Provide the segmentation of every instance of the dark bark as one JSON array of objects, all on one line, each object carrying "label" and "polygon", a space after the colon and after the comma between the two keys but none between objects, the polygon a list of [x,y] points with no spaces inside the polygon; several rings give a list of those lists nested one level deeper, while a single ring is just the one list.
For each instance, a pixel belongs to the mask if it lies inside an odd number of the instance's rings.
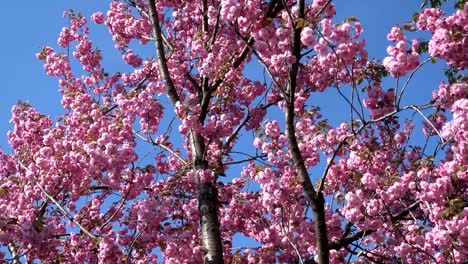
[{"label": "dark bark", "polygon": [[165,55],[163,38],[158,15],[155,4],[155,1],[149,0],[150,16],[153,29],[153,33],[155,38],[155,43],[158,62],[161,74],[166,86],[166,90],[168,95],[172,102],[174,104],[180,100],[177,91],[170,75]]},{"label": "dark bark", "polygon": [[[373,233],[376,230],[370,230],[362,231],[362,230],[349,235],[348,234],[352,224],[348,223],[347,226],[347,231],[341,239],[329,243],[329,249],[339,250],[344,247],[348,246],[348,245]],[[416,209],[419,205],[421,201],[417,201],[412,204],[400,212],[396,214],[392,215],[391,219],[392,223],[396,223],[398,221],[402,219],[406,216],[412,211]]]},{"label": "dark bark", "polygon": [[[309,202],[314,212],[315,228],[318,255],[320,264],[329,264],[329,255],[327,229],[325,215],[325,201],[322,193],[316,191],[311,181],[304,163],[304,160],[298,146],[295,128],[295,117],[294,108],[295,96],[297,85],[297,77],[299,69],[301,47],[300,36],[302,28],[294,23],[294,31],[292,35],[292,45],[291,49],[292,53],[296,58],[296,62],[290,67],[289,74],[288,87],[285,94],[286,102],[286,114],[285,114],[288,144],[297,173],[307,199]],[[305,16],[304,11],[305,5],[304,0],[297,1],[297,18],[302,20]]]}]

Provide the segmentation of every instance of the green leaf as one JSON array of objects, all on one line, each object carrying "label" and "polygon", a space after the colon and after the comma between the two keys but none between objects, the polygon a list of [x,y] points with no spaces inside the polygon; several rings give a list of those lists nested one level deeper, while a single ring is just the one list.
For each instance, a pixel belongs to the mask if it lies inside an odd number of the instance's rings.
[{"label": "green leaf", "polygon": [[359,21],[356,17],[352,16],[347,18],[343,21],[346,23],[353,22],[358,22]]},{"label": "green leaf", "polygon": [[427,4],[428,0],[424,0],[421,5],[420,7],[421,9],[425,7]]},{"label": "green leaf", "polygon": [[307,21],[305,19],[301,18],[297,18],[295,21],[295,28],[297,29],[299,28],[304,29],[307,23]]},{"label": "green leaf", "polygon": [[442,4],[440,0],[431,0],[431,7],[434,8],[441,7]]},{"label": "green leaf", "polygon": [[402,26],[404,30],[411,32],[415,32],[416,31],[416,27],[412,25],[408,24],[405,24]]},{"label": "green leaf", "polygon": [[463,9],[466,2],[466,0],[457,0],[457,1],[454,6],[456,9],[460,9],[461,10]]},{"label": "green leaf", "polygon": [[428,51],[428,41],[419,40],[419,46],[417,50],[415,51],[420,54],[423,53],[427,53]]},{"label": "green leaf", "polygon": [[5,196],[9,194],[9,192],[8,187],[1,187],[0,190],[0,195]]},{"label": "green leaf", "polygon": [[339,205],[343,203],[344,201],[345,203],[346,198],[345,200],[345,195],[343,193],[339,193],[336,197],[337,201],[338,206]]}]

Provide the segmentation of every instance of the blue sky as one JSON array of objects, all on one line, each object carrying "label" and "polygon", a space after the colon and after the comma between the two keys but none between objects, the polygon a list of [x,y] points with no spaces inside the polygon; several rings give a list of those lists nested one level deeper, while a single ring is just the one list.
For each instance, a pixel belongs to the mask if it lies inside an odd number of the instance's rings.
[{"label": "blue sky", "polygon": [[0,62],[0,74],[2,95],[0,97],[0,145],[4,150],[8,150],[7,145],[6,133],[11,127],[9,123],[11,107],[20,99],[24,101],[28,100],[43,113],[54,116],[61,108],[58,90],[57,79],[45,75],[41,62],[35,58],[35,54],[39,52],[42,45],[50,45],[55,46],[61,29],[67,22],[62,16],[63,11],[72,8],[76,10],[81,10],[86,14],[90,14],[94,11],[105,8],[108,4],[104,1],[78,0],[50,0],[46,1],[6,1],[0,11],[0,30],[3,34],[0,43],[2,54]]}]

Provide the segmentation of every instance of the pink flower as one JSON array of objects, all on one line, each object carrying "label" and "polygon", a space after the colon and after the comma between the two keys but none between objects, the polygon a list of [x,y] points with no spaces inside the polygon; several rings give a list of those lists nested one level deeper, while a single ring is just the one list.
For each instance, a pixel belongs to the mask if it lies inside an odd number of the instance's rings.
[{"label": "pink flower", "polygon": [[302,30],[301,35],[301,41],[304,45],[309,46],[311,46],[315,45],[316,41],[313,31],[310,27],[306,27]]},{"label": "pink flower", "polygon": [[96,24],[100,24],[104,23],[104,14],[101,12],[98,12],[94,13],[91,17],[91,18]]}]

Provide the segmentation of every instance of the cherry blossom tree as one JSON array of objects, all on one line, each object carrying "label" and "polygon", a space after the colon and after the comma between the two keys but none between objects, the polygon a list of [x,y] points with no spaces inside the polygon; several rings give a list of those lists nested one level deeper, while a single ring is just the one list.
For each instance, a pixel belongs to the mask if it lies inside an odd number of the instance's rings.
[{"label": "cherry blossom tree", "polygon": [[[93,14],[90,21],[80,13],[69,11],[64,14],[70,24],[61,31],[57,48],[45,46],[36,57],[43,62],[47,74],[58,78],[64,114],[54,118],[40,113],[27,102],[19,102],[12,110],[13,129],[8,136],[13,153],[0,152],[0,254],[7,263],[130,263],[431,263],[465,263],[468,257],[468,84],[461,73],[468,65],[468,4],[458,0],[452,12],[443,12],[441,1],[425,1],[411,22],[396,26],[388,33],[388,56],[380,61],[369,59],[359,20],[355,16],[336,22],[334,2],[330,0],[261,0],[134,0],[116,1],[110,3],[109,10]],[[102,53],[91,40],[89,23],[106,26],[129,71],[107,72]],[[350,116],[334,126],[312,102],[327,90],[338,90],[337,99],[345,102]],[[445,64],[447,78],[431,87],[412,87],[412,80],[420,69],[435,61]],[[433,96],[429,102],[409,102],[406,96],[412,88]],[[235,236],[240,235],[257,242],[255,246],[232,247]],[[245,72],[252,64],[259,70],[253,77]],[[395,87],[387,87],[387,79],[396,81]],[[155,47],[150,55],[141,46]]]}]

